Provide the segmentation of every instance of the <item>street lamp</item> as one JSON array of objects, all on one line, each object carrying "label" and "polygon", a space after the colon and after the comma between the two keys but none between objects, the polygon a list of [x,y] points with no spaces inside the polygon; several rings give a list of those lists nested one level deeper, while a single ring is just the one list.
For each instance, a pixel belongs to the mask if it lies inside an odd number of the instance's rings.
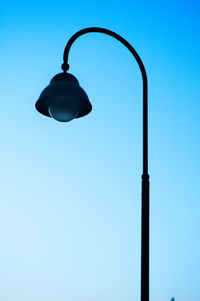
[{"label": "street lamp", "polygon": [[77,79],[71,74],[67,72],[69,68],[68,61],[69,50],[76,39],[81,36],[87,33],[97,32],[109,35],[121,42],[131,52],[138,64],[142,75],[143,83],[143,163],[142,186],[142,211],[141,244],[141,301],[149,301],[149,186],[148,163],[148,103],[147,80],[147,75],[142,60],[136,51],[124,38],[112,31],[103,28],[93,27],[80,30],[71,37],[66,45],[64,52],[64,63],[61,65],[63,72],[54,76],[50,83],[42,92],[36,104],[36,109],[42,114],[49,117],[53,117],[56,121],[65,122],[70,121],[76,118],[82,117],[90,113],[92,106],[85,91],[81,88]]}]

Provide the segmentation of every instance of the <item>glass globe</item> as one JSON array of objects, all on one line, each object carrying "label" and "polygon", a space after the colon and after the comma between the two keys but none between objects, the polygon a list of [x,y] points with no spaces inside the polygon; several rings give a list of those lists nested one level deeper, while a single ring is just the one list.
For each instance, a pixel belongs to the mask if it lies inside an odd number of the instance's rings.
[{"label": "glass globe", "polygon": [[49,107],[49,113],[51,117],[58,121],[63,122],[67,122],[72,120],[78,116],[79,110],[76,100],[70,98],[66,99],[66,95],[65,97],[59,96]]}]

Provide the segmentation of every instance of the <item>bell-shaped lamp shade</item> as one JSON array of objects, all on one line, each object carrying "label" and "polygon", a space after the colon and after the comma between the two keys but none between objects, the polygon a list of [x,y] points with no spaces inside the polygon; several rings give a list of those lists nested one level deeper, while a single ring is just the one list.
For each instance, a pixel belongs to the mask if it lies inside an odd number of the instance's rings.
[{"label": "bell-shaped lamp shade", "polygon": [[67,122],[72,120],[76,118],[82,117],[88,114],[92,109],[91,103],[90,103],[87,95],[83,89],[80,86],[77,79],[72,75],[68,73],[60,73],[53,77],[49,85],[42,92],[36,104],[36,109],[42,114],[49,117],[53,117],[56,120],[62,122]]}]

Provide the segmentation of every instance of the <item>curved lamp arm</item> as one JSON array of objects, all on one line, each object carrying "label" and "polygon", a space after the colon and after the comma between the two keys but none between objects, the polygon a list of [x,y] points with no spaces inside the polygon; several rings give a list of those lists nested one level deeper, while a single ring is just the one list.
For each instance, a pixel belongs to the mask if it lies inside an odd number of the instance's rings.
[{"label": "curved lamp arm", "polygon": [[113,37],[122,43],[132,54],[136,60],[139,66],[142,75],[143,83],[143,164],[142,187],[142,227],[141,250],[141,301],[149,301],[149,186],[148,163],[148,94],[147,77],[144,65],[140,57],[134,48],[122,37],[116,33],[110,30],[102,28],[96,27],[91,27],[80,30],[71,37],[66,45],[64,52],[64,62],[62,65],[62,69],[65,73],[69,68],[68,61],[68,57],[70,49],[75,40],[79,37],[87,33],[97,32],[105,34]]},{"label": "curved lamp arm", "polygon": [[75,40],[81,36],[87,33],[97,32],[106,34],[113,37],[119,41],[127,48],[128,48],[136,60],[139,66],[142,75],[143,83],[143,139],[143,170],[143,174],[148,175],[148,117],[148,110],[148,94],[147,77],[144,65],[140,57],[136,51],[131,45],[131,44],[122,37],[116,33],[110,30],[102,28],[96,27],[89,27],[91,28],[86,28],[79,31],[74,34],[69,40],[66,45],[64,52],[63,58],[64,62],[62,65],[62,69],[64,72],[68,71],[69,67],[68,62],[68,58],[70,49]]}]

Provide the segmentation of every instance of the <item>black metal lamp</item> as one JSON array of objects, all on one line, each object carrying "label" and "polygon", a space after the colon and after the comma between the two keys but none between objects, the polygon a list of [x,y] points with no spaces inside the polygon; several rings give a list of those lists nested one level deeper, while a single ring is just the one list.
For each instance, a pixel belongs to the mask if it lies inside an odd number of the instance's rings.
[{"label": "black metal lamp", "polygon": [[64,62],[62,66],[63,73],[58,74],[51,80],[50,85],[44,89],[36,103],[36,108],[40,113],[49,117],[52,117],[58,121],[64,122],[87,115],[92,109],[92,107],[86,94],[83,89],[79,85],[78,80],[72,75],[67,72],[69,68],[68,61],[69,50],[76,39],[81,36],[87,33],[97,32],[106,34],[113,37],[119,41],[129,50],[136,60],[141,71],[143,83],[143,163],[142,186],[142,220],[141,243],[141,301],[149,301],[149,185],[148,162],[148,104],[147,81],[147,75],[142,60],[136,51],[124,38],[112,31],[103,28],[91,27],[79,31],[72,36],[65,47],[64,56]]},{"label": "black metal lamp", "polygon": [[53,77],[49,84],[42,92],[36,104],[36,109],[42,114],[49,117],[53,117],[56,121],[65,122],[73,120],[74,118],[78,118],[87,115],[92,109],[91,103],[90,103],[87,95],[84,90],[80,86],[78,81],[71,73],[60,73]]}]

